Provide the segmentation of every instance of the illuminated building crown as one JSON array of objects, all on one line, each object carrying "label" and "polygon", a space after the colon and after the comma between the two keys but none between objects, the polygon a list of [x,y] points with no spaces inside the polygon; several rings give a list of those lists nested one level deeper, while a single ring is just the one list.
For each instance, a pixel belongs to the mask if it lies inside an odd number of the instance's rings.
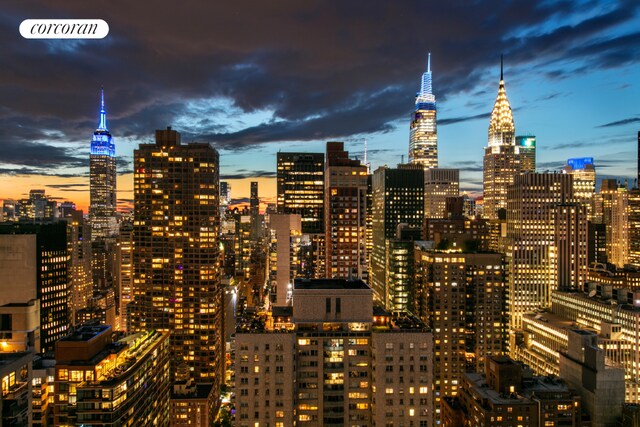
[{"label": "illuminated building crown", "polygon": [[104,90],[102,87],[101,92],[101,105],[99,117],[99,124],[92,138],[90,154],[93,155],[106,155],[111,157],[115,157],[115,146],[111,135],[107,127],[106,112],[104,98]]},{"label": "illuminated building crown", "polygon": [[430,52],[428,55],[427,71],[422,75],[420,91],[416,95],[416,99],[415,104],[417,109],[435,110],[435,105],[436,101],[432,91],[432,74],[430,66]]},{"label": "illuminated building crown", "polygon": [[[515,143],[513,136],[515,133],[515,126],[511,107],[507,98],[505,86],[503,78],[503,64],[501,58],[501,73],[498,93],[491,115],[489,130],[489,145],[512,145]],[[511,136],[507,138],[501,138],[501,134],[508,134]]]}]

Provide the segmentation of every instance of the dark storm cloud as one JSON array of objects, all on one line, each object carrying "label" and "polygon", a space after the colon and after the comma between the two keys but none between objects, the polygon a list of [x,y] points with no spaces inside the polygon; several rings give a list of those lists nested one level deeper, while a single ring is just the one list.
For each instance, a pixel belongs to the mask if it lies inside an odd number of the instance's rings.
[{"label": "dark storm cloud", "polygon": [[[149,142],[154,130],[176,122],[188,138],[213,142],[222,149],[241,150],[263,143],[345,138],[358,134],[391,131],[395,120],[407,118],[412,108],[411,97],[418,87],[427,51],[431,49],[436,91],[439,101],[460,92],[476,90],[475,83],[494,77],[499,53],[504,52],[510,64],[529,64],[533,59],[553,66],[555,61],[588,59],[595,65],[609,67],[638,60],[638,34],[617,35],[601,33],[622,24],[634,16],[638,2],[621,0],[591,18],[579,18],[574,14],[601,8],[600,1],[519,2],[489,1],[482,2],[358,1],[204,2],[177,3],[166,0],[149,4],[119,0],[105,4],[75,0],[55,3],[55,7],[45,2],[16,2],[0,10],[0,57],[9,58],[0,69],[0,100],[0,129],[9,129],[0,136],[0,162],[31,167],[68,167],[82,164],[77,154],[50,144],[55,141],[87,146],[97,119],[98,90],[105,84],[110,128],[116,138],[122,136],[138,142]],[[16,28],[23,19],[36,17],[77,18],[97,15],[109,23],[110,35],[103,41],[57,42],[21,39]],[[227,98],[232,108],[212,104],[208,110],[193,107],[189,101]],[[244,120],[243,112],[272,112],[272,118],[257,123]],[[438,123],[444,125],[488,117],[485,113],[473,116],[444,118]],[[33,119],[32,136],[10,124]],[[46,128],[60,133],[39,136],[35,130]],[[227,125],[230,116],[238,116],[234,128]],[[561,77],[565,71],[558,63],[556,76]],[[576,22],[553,27],[549,22]],[[130,164],[120,164],[119,169],[129,170]]]},{"label": "dark storm cloud", "polygon": [[632,123],[640,122],[640,117],[631,117],[633,118],[628,118],[617,121],[611,122],[602,125],[596,126],[599,128],[615,127],[620,126],[626,125]]},{"label": "dark storm cloud", "polygon": [[451,118],[439,119],[437,123],[441,126],[474,120],[481,119],[486,119],[490,117],[491,113],[487,112],[488,113],[483,113],[469,116],[455,117]]},{"label": "dark storm cloud", "polygon": [[252,171],[240,170],[241,173],[231,174],[224,174],[220,176],[220,180],[243,179],[249,178],[270,177],[276,177],[276,171]]},{"label": "dark storm cloud", "polygon": [[68,183],[64,184],[48,184],[44,186],[48,188],[59,189],[68,190],[72,190],[76,189],[76,191],[86,191],[86,188],[89,187],[89,184],[83,183]]}]

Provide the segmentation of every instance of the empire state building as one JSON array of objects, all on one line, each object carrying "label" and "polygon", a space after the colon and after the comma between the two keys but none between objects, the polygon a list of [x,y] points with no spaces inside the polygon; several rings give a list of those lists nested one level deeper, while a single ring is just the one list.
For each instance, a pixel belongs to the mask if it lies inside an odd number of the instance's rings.
[{"label": "empire state building", "polygon": [[104,90],[101,90],[101,106],[98,126],[93,134],[90,151],[90,202],[89,213],[92,232],[92,241],[100,240],[117,234],[116,205],[116,167],[115,146],[111,135],[107,127],[106,113],[104,99]]},{"label": "empire state building", "polygon": [[422,76],[420,91],[416,94],[415,107],[410,127],[409,163],[423,164],[424,169],[438,168],[437,132],[436,121],[436,100],[432,90],[432,74],[430,66],[430,52],[428,58],[427,70]]}]

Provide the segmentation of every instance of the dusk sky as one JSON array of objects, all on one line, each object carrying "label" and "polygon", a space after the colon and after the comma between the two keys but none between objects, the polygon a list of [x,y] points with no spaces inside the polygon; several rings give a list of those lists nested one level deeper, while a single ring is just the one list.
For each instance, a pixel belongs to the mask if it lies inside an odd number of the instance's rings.
[{"label": "dusk sky", "polygon": [[[0,9],[0,198],[23,198],[31,188],[45,188],[50,195],[75,202],[84,210],[88,204],[88,172],[90,140],[98,122],[100,87],[104,85],[109,129],[115,140],[118,158],[118,195],[124,206],[132,200],[132,153],[137,144],[152,142],[155,130],[170,125],[182,134],[183,141],[212,142],[221,152],[221,179],[231,181],[233,198],[248,198],[250,180],[260,180],[260,192],[267,202],[275,199],[276,151],[324,152],[325,141],[344,141],[352,155],[361,157],[366,138],[372,170],[381,165],[395,166],[408,152],[410,115],[429,51],[432,55],[433,87],[438,104],[439,166],[461,168],[461,189],[481,193],[483,147],[487,145],[488,118],[498,89],[500,54],[504,54],[506,91],[514,111],[516,133],[537,135],[537,170],[559,170],[569,157],[594,156],[598,176],[633,180],[636,175],[637,135],[640,125],[640,1],[605,1],[351,1],[203,2],[199,1],[5,2]],[[22,20],[31,18],[99,18],[109,23],[110,34],[103,40],[25,40],[17,31]]]}]

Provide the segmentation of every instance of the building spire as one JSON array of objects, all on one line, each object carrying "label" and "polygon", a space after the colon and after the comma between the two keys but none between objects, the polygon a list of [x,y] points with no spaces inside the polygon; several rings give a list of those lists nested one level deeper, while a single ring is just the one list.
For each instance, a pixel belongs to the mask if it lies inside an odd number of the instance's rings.
[{"label": "building spire", "polygon": [[515,126],[511,107],[506,94],[505,85],[503,79],[503,57],[501,54],[500,75],[500,80],[498,93],[491,115],[489,130],[489,146],[510,145],[515,145]]},{"label": "building spire", "polygon": [[415,102],[417,107],[420,104],[430,104],[435,109],[435,96],[433,95],[432,84],[432,75],[430,63],[430,53],[428,53],[427,69],[422,75],[420,91],[417,93]]},{"label": "building spire", "polygon": [[99,121],[98,129],[101,130],[108,130],[106,120],[106,113],[104,99],[104,88],[102,85],[101,90],[101,105]]}]

